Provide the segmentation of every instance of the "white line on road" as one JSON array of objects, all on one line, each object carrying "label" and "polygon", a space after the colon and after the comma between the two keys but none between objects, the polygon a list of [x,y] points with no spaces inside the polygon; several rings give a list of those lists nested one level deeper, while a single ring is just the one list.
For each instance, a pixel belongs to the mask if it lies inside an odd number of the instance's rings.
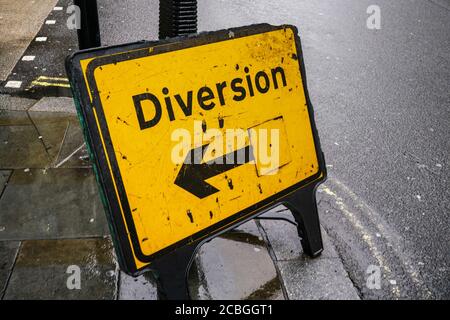
[{"label": "white line on road", "polygon": [[62,11],[63,9],[64,8],[60,6],[56,6],[52,9],[55,11]]},{"label": "white line on road", "polygon": [[6,88],[20,88],[22,84],[22,81],[8,81],[5,85]]},{"label": "white line on road", "polygon": [[47,41],[47,37],[41,36],[43,37],[36,37],[36,41],[40,42],[44,42]]},{"label": "white line on road", "polygon": [[[376,229],[375,236],[378,238],[384,238],[386,245],[392,249],[397,257],[403,265],[404,269],[411,279],[424,294],[426,298],[432,297],[432,294],[420,278],[418,272],[414,267],[413,260],[401,244],[402,238],[379,217],[379,214],[353,192],[348,187],[338,180],[333,178],[329,178],[330,182],[336,184],[341,191],[348,196],[368,219],[372,227]],[[356,216],[358,215],[352,212],[341,197],[327,186],[323,185],[319,191],[324,193],[334,198],[336,204],[349,221],[360,234],[363,240],[368,246],[371,253],[378,262],[380,267],[388,274],[392,274],[392,271],[388,265],[382,254],[376,245],[369,226]],[[392,287],[392,292],[395,296],[400,297],[400,290],[397,284],[391,283]]]},{"label": "white line on road", "polygon": [[372,224],[379,230],[380,237],[383,236],[388,244],[394,251],[402,263],[407,273],[416,285],[423,290],[427,298],[432,297],[432,294],[423,282],[423,281],[419,279],[419,273],[414,267],[413,258],[410,258],[410,254],[408,254],[406,249],[402,245],[403,240],[401,236],[397,235],[395,231],[385,222],[380,218],[378,213],[373,209],[364,201],[358,197],[358,196],[339,180],[331,178],[336,184],[344,190],[345,194],[347,194],[367,216]]},{"label": "white line on road", "polygon": [[[355,215],[350,211],[344,203],[342,198],[340,197],[327,186],[323,185],[322,189],[327,195],[331,196],[335,199],[335,203],[339,208],[341,212],[345,215],[362,237],[363,241],[367,244],[368,248],[372,255],[377,261],[379,266],[390,276],[392,274],[392,270],[390,268],[387,264],[382,254],[378,249],[373,240],[373,238],[370,233],[363,225]],[[391,291],[396,298],[400,298],[400,291],[398,285],[393,285]]]},{"label": "white line on road", "polygon": [[31,61],[35,60],[35,56],[31,55],[26,55],[28,56],[24,56],[22,57],[22,61]]},{"label": "white line on road", "polygon": [[56,23],[56,20],[47,20],[46,19],[45,24],[50,25],[52,25]]}]

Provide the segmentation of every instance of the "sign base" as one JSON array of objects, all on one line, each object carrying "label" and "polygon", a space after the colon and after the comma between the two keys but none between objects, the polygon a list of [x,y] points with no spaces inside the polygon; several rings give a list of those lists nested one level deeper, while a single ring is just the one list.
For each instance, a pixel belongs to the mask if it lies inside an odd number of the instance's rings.
[{"label": "sign base", "polygon": [[[158,300],[190,300],[188,285],[188,276],[191,265],[198,247],[198,243],[194,243],[182,247],[172,253],[172,254],[163,256],[152,263],[150,271],[156,281],[157,287]],[[181,273],[180,270],[184,270]]]},{"label": "sign base", "polygon": [[[176,250],[169,255],[164,256],[152,263],[150,270],[157,284],[158,300],[191,300],[188,285],[188,274],[197,250],[203,243],[194,242]],[[305,254],[312,258],[319,257],[323,250],[323,244],[321,234],[316,198],[316,189],[320,183],[314,183],[294,192],[281,201],[292,213],[298,225],[298,232],[303,250]],[[263,210],[260,214],[266,213]]]}]

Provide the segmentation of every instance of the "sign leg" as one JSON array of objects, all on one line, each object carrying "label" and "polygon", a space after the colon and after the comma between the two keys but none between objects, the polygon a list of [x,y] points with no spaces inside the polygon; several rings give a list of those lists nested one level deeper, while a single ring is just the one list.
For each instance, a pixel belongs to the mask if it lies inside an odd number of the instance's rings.
[{"label": "sign leg", "polygon": [[85,49],[102,46],[101,45],[99,22],[97,3],[97,0],[74,0],[74,4],[79,7],[81,16],[80,18],[81,26],[77,31],[79,46],[79,50]]},{"label": "sign leg", "polygon": [[170,254],[164,256],[151,263],[151,272],[157,283],[158,297],[159,300],[190,300],[187,280],[190,267],[192,263],[197,247],[194,245],[187,245],[176,250]]},{"label": "sign leg", "polygon": [[169,38],[197,33],[197,0],[160,0],[159,9],[159,39]]},{"label": "sign leg", "polygon": [[313,258],[319,256],[323,250],[323,246],[316,200],[316,189],[319,184],[313,184],[295,192],[286,198],[285,204],[291,211],[298,224],[298,232],[301,239],[303,250],[307,255]]}]

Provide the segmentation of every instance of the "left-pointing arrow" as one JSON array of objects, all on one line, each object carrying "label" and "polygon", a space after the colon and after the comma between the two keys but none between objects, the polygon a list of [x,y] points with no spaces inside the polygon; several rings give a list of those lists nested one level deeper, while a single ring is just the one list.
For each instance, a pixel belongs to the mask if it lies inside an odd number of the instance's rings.
[{"label": "left-pointing arrow", "polygon": [[206,145],[192,149],[188,154],[176,178],[174,183],[185,190],[201,199],[221,191],[204,181],[206,180],[249,162],[254,160],[252,147],[249,145],[243,148],[230,153],[226,154],[219,158],[202,163],[204,152],[208,145]]}]

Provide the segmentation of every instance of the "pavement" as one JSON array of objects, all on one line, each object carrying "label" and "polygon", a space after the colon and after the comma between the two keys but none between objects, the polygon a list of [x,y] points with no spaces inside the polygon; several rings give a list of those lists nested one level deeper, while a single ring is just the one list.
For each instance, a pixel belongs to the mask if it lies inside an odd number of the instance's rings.
[{"label": "pavement", "polygon": [[[261,22],[276,24],[289,23],[298,26],[302,41],[309,90],[330,178],[318,191],[318,205],[325,247],[324,253],[318,259],[309,259],[304,255],[294,226],[282,221],[252,221],[204,245],[198,254],[190,274],[191,297],[198,299],[448,299],[450,295],[450,218],[449,164],[450,136],[450,0],[378,0],[376,4],[381,8],[382,27],[379,31],[366,29],[366,10],[373,0],[325,0],[320,2],[281,0],[275,6],[272,1],[216,0],[199,0],[199,31],[214,30]],[[101,205],[64,73],[63,58],[76,47],[76,35],[64,25],[67,15],[64,10],[53,10],[51,6],[66,8],[70,0],[44,1],[33,19],[36,27],[27,31],[19,47],[8,44],[11,34],[0,40],[1,72],[0,97],[0,296],[4,299],[157,299],[153,280],[147,275],[132,279],[118,269]],[[108,45],[145,39],[157,39],[157,1],[114,1],[98,0],[103,44]],[[68,268],[74,265],[81,268],[81,289],[68,289]],[[20,0],[8,6],[0,21],[3,33],[5,12],[11,12],[11,16],[22,14]],[[374,289],[367,284],[373,267],[381,273],[380,287]],[[269,216],[291,216],[283,206],[265,214]],[[20,81],[20,87],[7,86],[8,81]],[[22,60],[26,56],[36,56],[33,61]],[[45,37],[45,42],[35,41],[36,37]],[[46,24],[45,20],[56,20],[55,24]],[[6,2],[0,1],[2,10]]]}]

